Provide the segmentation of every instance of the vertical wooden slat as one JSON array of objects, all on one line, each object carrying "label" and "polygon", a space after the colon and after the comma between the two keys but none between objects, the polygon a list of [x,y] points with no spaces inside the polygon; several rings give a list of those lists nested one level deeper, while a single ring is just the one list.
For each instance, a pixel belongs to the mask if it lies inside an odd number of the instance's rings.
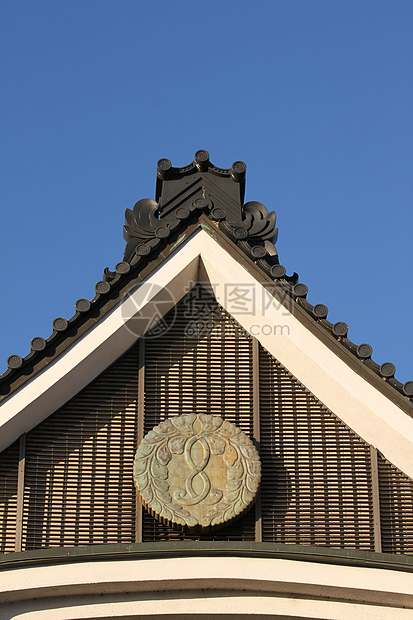
[{"label": "vertical wooden slat", "polygon": [[377,449],[370,445],[371,470],[372,486],[373,516],[374,526],[374,543],[376,552],[382,552],[381,528],[380,513],[380,502],[379,487],[378,466]]},{"label": "vertical wooden slat", "polygon": [[[145,399],[144,401],[145,389],[145,340],[143,336],[138,341],[139,353],[138,387],[138,403],[137,426],[137,443],[139,445],[143,438],[144,434],[144,407]],[[136,535],[135,539],[137,543],[142,542],[142,537],[143,517],[142,513],[143,507],[137,492],[136,494]]]},{"label": "vertical wooden slat", "polygon": [[18,477],[17,504],[16,532],[15,541],[15,551],[19,553],[22,549],[22,532],[23,514],[24,494],[25,472],[26,444],[26,432],[20,436],[19,445],[19,454]]},{"label": "vertical wooden slat", "polygon": [[[253,337],[252,344],[252,355],[253,377],[253,429],[255,446],[258,452],[260,452],[261,435],[260,426],[260,408],[259,385],[259,344],[257,339]],[[262,528],[261,505],[261,488],[260,488],[256,498],[255,509],[255,538],[256,542],[262,542]]]}]

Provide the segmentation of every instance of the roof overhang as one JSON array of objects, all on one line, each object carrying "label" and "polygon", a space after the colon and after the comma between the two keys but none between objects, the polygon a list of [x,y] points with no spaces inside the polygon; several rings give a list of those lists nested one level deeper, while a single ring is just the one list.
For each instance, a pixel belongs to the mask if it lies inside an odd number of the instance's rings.
[{"label": "roof overhang", "polygon": [[[191,235],[182,242],[140,282],[126,292],[116,305],[44,368],[13,393],[0,407],[0,450],[4,449],[23,433],[29,431],[75,395],[133,345],[140,335],[138,317],[159,314],[159,307],[165,313],[186,294],[197,280],[212,289],[219,303],[253,336],[323,403],[366,441],[379,449],[394,465],[413,478],[413,419],[374,384],[378,377],[368,380],[368,371],[359,360],[347,359],[339,343],[319,328],[290,298],[285,297],[253,267],[253,262],[244,256],[237,257],[225,247],[226,242],[212,226],[194,228]],[[245,290],[242,302],[233,303],[233,290]]]}]

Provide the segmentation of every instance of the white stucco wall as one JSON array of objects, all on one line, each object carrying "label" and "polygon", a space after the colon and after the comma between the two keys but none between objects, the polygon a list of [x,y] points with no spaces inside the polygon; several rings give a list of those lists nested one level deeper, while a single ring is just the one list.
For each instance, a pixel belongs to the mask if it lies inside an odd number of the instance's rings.
[{"label": "white stucco wall", "polygon": [[351,620],[361,618],[368,620],[413,618],[413,575],[402,571],[348,566],[282,559],[226,557],[187,557],[171,559],[127,560],[85,562],[18,568],[0,573],[0,619],[5,620],[18,618],[22,620],[63,620],[84,618],[193,617],[239,616],[285,618],[326,618],[338,620]]}]

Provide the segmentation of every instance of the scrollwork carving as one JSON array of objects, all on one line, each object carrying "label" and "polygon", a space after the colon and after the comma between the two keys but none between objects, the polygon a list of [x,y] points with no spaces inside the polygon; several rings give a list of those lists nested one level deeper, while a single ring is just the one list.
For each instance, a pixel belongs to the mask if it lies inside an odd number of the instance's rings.
[{"label": "scrollwork carving", "polygon": [[135,484],[144,504],[153,515],[165,522],[191,528],[201,527],[207,529],[222,525],[244,513],[254,502],[260,481],[261,471],[259,456],[252,442],[240,428],[218,416],[191,413],[171,418],[158,425],[144,437],[137,451],[134,466],[134,476]]}]

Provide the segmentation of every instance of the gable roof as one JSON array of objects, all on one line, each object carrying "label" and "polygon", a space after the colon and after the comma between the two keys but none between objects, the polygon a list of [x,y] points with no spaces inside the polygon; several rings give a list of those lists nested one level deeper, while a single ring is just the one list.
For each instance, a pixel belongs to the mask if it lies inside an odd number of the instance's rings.
[{"label": "gable roof", "polygon": [[[327,320],[327,307],[322,304],[312,306],[306,299],[307,287],[298,281],[298,275],[288,276],[279,261],[274,244],[276,238],[275,215],[258,202],[243,203],[245,180],[245,164],[236,161],[230,169],[221,169],[211,165],[207,151],[198,151],[192,164],[182,168],[173,168],[169,160],[158,161],[156,201],[148,199],[138,201],[133,210],[127,210],[124,235],[127,242],[124,258],[112,272],[106,269],[103,280],[95,284],[96,296],[91,300],[81,299],[75,303],[76,313],[69,319],[57,318],[53,323],[53,332],[47,339],[35,338],[31,344],[31,353],[23,359],[18,356],[9,356],[7,372],[0,378],[1,420],[3,427],[3,448],[20,434],[32,427],[71,397],[127,349],[141,333],[126,326],[145,307],[147,312],[158,313],[157,305],[163,289],[167,287],[172,296],[162,305],[164,313],[184,295],[190,282],[203,281],[211,286],[219,302],[254,336],[329,407],[337,412],[355,431],[375,445],[380,441],[379,432],[388,432],[388,415],[397,429],[396,434],[409,442],[413,440],[412,421],[406,414],[413,416],[413,381],[402,384],[394,378],[394,365],[389,363],[378,365],[371,358],[372,348],[366,344],[356,345],[347,338],[347,324],[340,322],[333,325]],[[239,316],[219,289],[238,282],[255,287],[255,292],[268,306],[265,313],[255,302],[252,315]],[[346,410],[350,407],[362,414],[348,395],[357,391],[368,410],[358,424]],[[278,334],[252,333],[270,323],[279,329],[288,325],[289,337],[276,339]],[[370,415],[375,402],[375,416],[382,416],[385,425],[374,432],[367,428],[377,420]],[[326,393],[322,383],[329,376],[330,390],[333,373],[335,377],[335,395]],[[413,475],[413,465],[408,458],[405,465],[399,467],[409,475]],[[342,404],[336,402],[345,381],[350,382],[342,395]],[[322,372],[318,361],[314,367],[312,359],[324,359]],[[284,340],[289,340],[289,346],[278,346]]]},{"label": "gable roof", "polygon": [[263,204],[253,201],[243,204],[246,165],[242,162],[235,162],[230,169],[221,169],[210,163],[208,153],[202,150],[196,152],[194,161],[186,167],[174,168],[168,159],[160,159],[157,166],[156,200],[148,199],[138,200],[133,210],[127,209],[125,215],[124,237],[127,242],[123,260],[117,264],[114,271],[105,268],[103,279],[95,284],[95,296],[92,300],[80,299],[75,303],[75,314],[69,319],[58,317],[52,322],[53,332],[48,338],[34,337],[30,344],[31,350],[28,356],[10,355],[7,361],[8,370],[0,376],[0,402],[45,366],[70,344],[113,305],[109,302],[127,288],[131,280],[140,281],[194,231],[194,225],[205,226],[207,219],[232,242],[227,248],[233,252],[235,244],[258,267],[261,273],[273,281],[278,290],[290,298],[321,326],[390,386],[413,402],[413,380],[403,384],[394,377],[395,365],[389,362],[379,365],[371,359],[372,347],[366,343],[357,345],[347,338],[348,326],[343,322],[332,324],[327,320],[328,308],[325,304],[312,305],[307,301],[308,287],[298,281],[298,273],[287,277],[285,268],[280,264],[275,247],[278,230],[275,226],[276,216],[274,212],[269,213]]}]

